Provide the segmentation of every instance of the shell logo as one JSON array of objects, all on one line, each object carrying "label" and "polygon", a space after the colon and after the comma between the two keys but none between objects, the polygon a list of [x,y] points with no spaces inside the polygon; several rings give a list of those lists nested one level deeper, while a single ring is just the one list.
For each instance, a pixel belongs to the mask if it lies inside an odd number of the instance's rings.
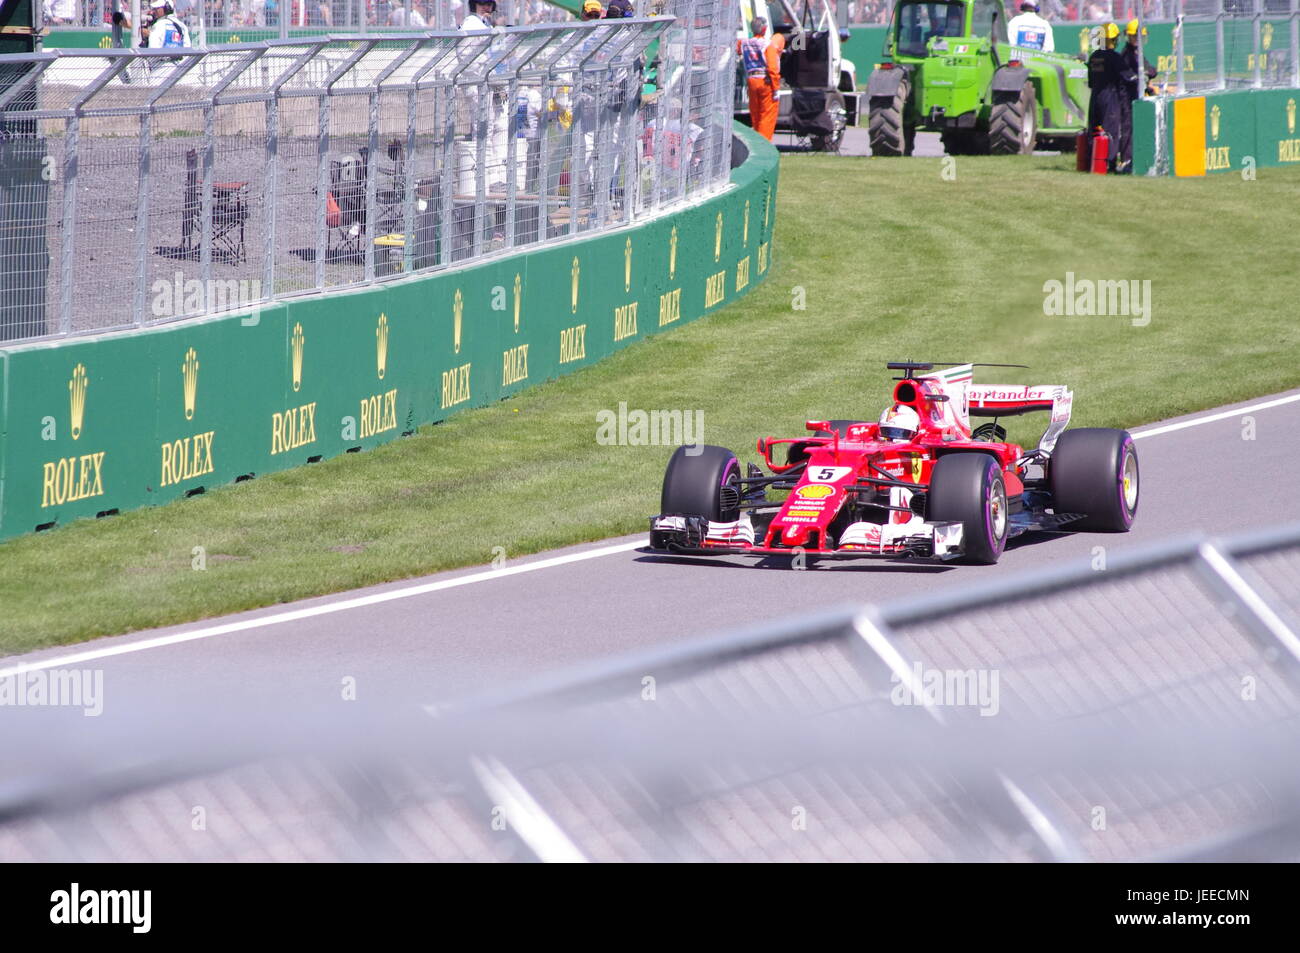
[{"label": "shell logo", "polygon": [[830,486],[818,484],[811,484],[799,488],[796,492],[796,496],[802,499],[824,499],[834,493],[834,489]]}]

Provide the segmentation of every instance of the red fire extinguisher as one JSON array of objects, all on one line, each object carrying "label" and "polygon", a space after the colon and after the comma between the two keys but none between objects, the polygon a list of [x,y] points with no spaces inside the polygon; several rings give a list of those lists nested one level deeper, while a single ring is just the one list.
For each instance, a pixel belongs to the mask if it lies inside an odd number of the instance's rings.
[{"label": "red fire extinguisher", "polygon": [[1092,143],[1092,167],[1091,171],[1095,174],[1107,174],[1108,170],[1111,140],[1102,127],[1095,128]]},{"label": "red fire extinguisher", "polygon": [[1089,172],[1091,163],[1091,135],[1090,130],[1085,129],[1078,134],[1076,141],[1076,171],[1081,172]]}]

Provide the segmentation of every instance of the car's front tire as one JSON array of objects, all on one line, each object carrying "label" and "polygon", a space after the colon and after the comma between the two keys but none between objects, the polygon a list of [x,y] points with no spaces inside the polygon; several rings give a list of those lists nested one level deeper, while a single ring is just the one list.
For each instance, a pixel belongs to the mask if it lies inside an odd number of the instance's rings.
[{"label": "car's front tire", "polygon": [[699,516],[715,522],[732,522],[739,519],[739,481],[741,474],[739,463],[734,453],[724,448],[710,445],[701,445],[695,454],[696,447],[680,446],[673,454],[668,463],[663,482],[660,513],[664,514]]},{"label": "car's front tire", "polygon": [[930,522],[960,522],[963,526],[964,561],[977,564],[995,564],[1004,550],[1008,534],[1009,509],[1005,485],[1000,465],[995,457],[981,453],[956,453],[939,457],[933,469],[927,499],[927,517]]},{"label": "car's front tire", "polygon": [[1084,519],[1068,524],[1068,528],[1108,532],[1128,532],[1136,515],[1139,498],[1139,465],[1133,438],[1127,431],[1102,428],[1080,428],[1067,431],[1060,436],[1049,459],[1048,472],[1055,513],[1084,513]]}]

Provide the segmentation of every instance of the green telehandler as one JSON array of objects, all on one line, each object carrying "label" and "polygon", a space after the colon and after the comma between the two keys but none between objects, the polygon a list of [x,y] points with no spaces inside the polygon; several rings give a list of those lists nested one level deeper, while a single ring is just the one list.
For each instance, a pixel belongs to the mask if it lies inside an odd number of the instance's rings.
[{"label": "green telehandler", "polygon": [[917,129],[939,132],[948,155],[1030,154],[1037,145],[1073,152],[1075,138],[1086,126],[1089,95],[1086,66],[1081,57],[1014,47],[1007,40],[1007,18],[1002,0],[948,0],[944,2],[899,1],[895,7],[880,64],[872,71],[867,90],[871,154],[890,156],[911,155]]}]

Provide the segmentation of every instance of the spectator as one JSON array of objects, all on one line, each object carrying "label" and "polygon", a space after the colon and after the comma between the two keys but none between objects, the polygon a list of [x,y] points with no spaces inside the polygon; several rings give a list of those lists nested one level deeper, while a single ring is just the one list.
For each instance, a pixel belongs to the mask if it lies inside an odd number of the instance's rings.
[{"label": "spectator", "polygon": [[387,19],[388,26],[407,26],[419,28],[426,28],[428,23],[415,0],[412,0],[409,24],[406,18],[406,10],[402,0],[391,0],[391,10]]},{"label": "spectator", "polygon": [[470,13],[462,20],[461,29],[466,31],[481,30],[489,30],[493,28],[497,6],[495,0],[470,0]]},{"label": "spectator", "polygon": [[580,15],[581,20],[586,21],[601,19],[604,11],[599,0],[585,0]]},{"label": "spectator", "polygon": [[75,25],[77,18],[77,9],[76,0],[44,0],[43,7],[43,15],[45,23],[52,25]]},{"label": "spectator", "polygon": [[1007,28],[1012,46],[1046,52],[1054,52],[1054,37],[1052,25],[1038,14],[1039,6],[1038,0],[1023,0],[1020,4],[1020,14],[1010,20]]},{"label": "spectator", "polygon": [[147,37],[147,45],[149,49],[158,49],[178,47],[188,47],[192,46],[189,29],[175,14],[174,8],[168,0],[151,0],[148,26],[142,28],[142,38]]},{"label": "spectator", "polygon": [[631,0],[610,0],[604,15],[606,19],[630,18],[635,16]]}]

